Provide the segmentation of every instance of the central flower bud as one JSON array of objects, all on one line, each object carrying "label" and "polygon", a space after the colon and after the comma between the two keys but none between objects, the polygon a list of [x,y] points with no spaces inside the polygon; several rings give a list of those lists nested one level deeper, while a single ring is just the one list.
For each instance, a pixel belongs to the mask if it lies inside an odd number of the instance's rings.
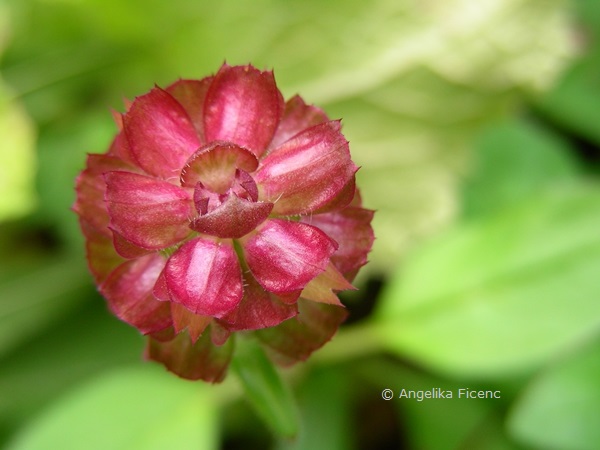
[{"label": "central flower bud", "polygon": [[194,203],[199,216],[192,220],[189,226],[195,231],[223,238],[239,238],[247,234],[267,219],[273,208],[274,203],[258,201],[258,188],[250,173],[257,169],[259,162],[255,155],[248,149],[227,142],[217,141],[200,148],[189,158],[182,170],[180,179],[182,187],[194,187]]}]

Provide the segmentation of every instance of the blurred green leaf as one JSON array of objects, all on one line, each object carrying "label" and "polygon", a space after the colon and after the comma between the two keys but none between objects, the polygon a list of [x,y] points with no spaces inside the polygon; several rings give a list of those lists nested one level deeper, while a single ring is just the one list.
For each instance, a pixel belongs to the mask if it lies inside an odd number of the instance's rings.
[{"label": "blurred green leaf", "polygon": [[117,63],[124,64],[133,59],[138,60],[139,47],[131,43],[123,42],[118,44],[113,41],[108,30],[99,30],[89,1],[75,2],[26,0],[7,0],[11,14],[11,27],[13,31],[13,38],[6,50],[1,67],[6,79],[22,98],[31,115],[40,127],[68,118],[76,118],[92,103],[98,108],[111,106],[105,102],[106,85],[115,77]]},{"label": "blurred green leaf", "polygon": [[579,172],[577,162],[573,156],[571,147],[557,135],[536,124],[523,120],[511,119],[485,128],[475,143],[474,166],[464,188],[464,208],[466,216],[470,217],[498,211],[554,184],[574,179]]},{"label": "blurred green leaf", "polygon": [[346,450],[355,448],[352,432],[352,407],[356,396],[346,370],[333,367],[329,367],[311,372],[299,388],[297,394],[299,403],[301,419],[300,428],[297,438],[293,441],[281,440],[277,448],[281,450],[312,450],[317,449],[340,450]]},{"label": "blurred green leaf", "polygon": [[19,422],[28,417],[76,384],[89,377],[109,368],[138,361],[142,364],[140,357],[144,344],[142,336],[129,326],[117,320],[108,312],[104,300],[91,291],[84,297],[87,302],[52,323],[50,327],[31,337],[2,358],[0,376],[0,422]]},{"label": "blurred green leaf", "polygon": [[0,80],[0,134],[2,138],[0,142],[0,221],[22,216],[31,211],[35,203],[34,180],[36,169],[36,161],[34,151],[35,134],[33,125],[26,113],[22,108],[11,96],[1,78]]},{"label": "blurred green leaf", "polygon": [[179,449],[208,450],[217,448],[217,434],[214,409],[207,386],[181,380],[157,367],[145,367],[141,369],[124,369],[104,374],[92,381],[73,390],[29,423],[7,447],[13,450],[73,449],[124,450]]},{"label": "blurred green leaf", "polygon": [[0,55],[3,52],[9,37],[10,31],[10,18],[8,12],[9,10],[7,5],[1,2],[0,7]]},{"label": "blurred green leaf", "polygon": [[600,37],[600,4],[595,0],[578,0],[574,5],[576,8],[577,15],[576,16],[578,21],[587,25],[588,31],[592,32],[595,39],[594,43],[598,43],[597,37]]},{"label": "blurred green leaf", "polygon": [[[415,242],[443,229],[457,216],[457,183],[469,159],[469,145],[479,125],[508,112],[521,95],[520,87],[530,92],[547,87],[561,68],[570,52],[567,36],[566,2],[561,0],[544,3],[529,1],[492,2],[484,8],[472,8],[471,3],[460,1],[430,2],[427,6],[384,0],[370,3],[355,2],[338,9],[335,2],[319,10],[319,22],[301,11],[299,18],[310,18],[310,25],[305,27],[300,20],[285,29],[293,38],[281,33],[271,54],[288,54],[292,62],[277,58],[276,72],[284,87],[291,80],[290,92],[297,92],[325,107],[332,117],[342,117],[355,161],[362,167],[358,174],[358,183],[366,206],[378,210],[373,222],[377,238],[366,270],[388,272]],[[301,51],[289,52],[293,41]],[[315,42],[316,38],[328,42],[327,47]]]},{"label": "blurred green leaf", "polygon": [[375,313],[375,323],[383,344],[396,353],[409,356],[429,367],[452,374],[497,377],[534,368],[558,352],[582,342],[600,325],[600,284],[596,281],[600,268],[600,189],[595,185],[561,185],[502,212],[463,226],[431,242],[415,253],[382,294],[380,307]]},{"label": "blurred green leaf", "polygon": [[495,411],[488,415],[482,422],[463,443],[463,448],[467,449],[490,450],[526,450],[527,448],[519,444],[509,437],[506,432],[503,419],[499,411]]},{"label": "blurred green leaf", "polygon": [[[35,136],[34,127],[29,117],[4,81],[0,76],[0,135],[3,139],[0,143],[0,222],[9,219],[22,216],[29,212],[35,204],[35,195],[33,182],[36,169],[34,149]],[[10,18],[8,6],[3,3],[0,6],[0,55],[2,54],[11,34]]]},{"label": "blurred green leaf", "polygon": [[594,345],[570,357],[565,361],[552,367],[532,382],[512,409],[508,422],[508,429],[514,437],[527,444],[536,448],[552,449],[593,450],[600,448],[600,354],[600,346],[596,340]]},{"label": "blurred green leaf", "polygon": [[281,436],[290,437],[296,436],[298,429],[298,420],[295,402],[290,390],[282,379],[273,365],[257,342],[248,339],[244,340],[240,339],[237,344],[232,366],[240,381],[248,399],[257,412],[272,430]]},{"label": "blurred green leaf", "polygon": [[548,116],[562,127],[595,143],[600,146],[600,129],[598,117],[598,105],[600,105],[600,77],[598,73],[598,67],[600,63],[600,54],[586,56],[573,65],[552,90],[542,97],[537,106],[542,113]]},{"label": "blurred green leaf", "polygon": [[92,288],[85,267],[79,259],[60,259],[56,258],[45,262],[42,266],[0,284],[0,357],[11,351],[14,347],[23,341],[37,334],[66,312],[72,309],[81,299],[84,292]]}]

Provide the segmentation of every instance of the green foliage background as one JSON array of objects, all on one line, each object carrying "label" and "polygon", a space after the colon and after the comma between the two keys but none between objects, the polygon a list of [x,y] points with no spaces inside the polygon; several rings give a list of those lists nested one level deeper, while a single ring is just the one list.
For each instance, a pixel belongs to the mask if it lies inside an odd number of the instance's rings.
[{"label": "green foliage background", "polygon": [[[600,188],[598,180],[600,80],[600,4],[593,0],[441,0],[309,1],[75,0],[3,0],[0,9],[0,443],[11,449],[214,449],[218,448],[331,449],[595,449],[600,448]],[[358,179],[366,206],[378,210],[374,224],[377,239],[370,263],[359,276],[360,293],[344,297],[354,320],[307,363],[290,370],[274,370],[255,347],[241,348],[229,378],[219,387],[182,381],[140,358],[144,339],[108,314],[86,271],[82,239],[75,216],[69,209],[74,199],[73,183],[87,153],[104,152],[116,130],[109,109],[122,110],[122,101],[179,78],[200,78],[216,71],[224,61],[273,69],[286,99],[297,92],[342,122],[359,170]],[[500,389],[501,400],[381,400],[381,389],[460,389]]]}]

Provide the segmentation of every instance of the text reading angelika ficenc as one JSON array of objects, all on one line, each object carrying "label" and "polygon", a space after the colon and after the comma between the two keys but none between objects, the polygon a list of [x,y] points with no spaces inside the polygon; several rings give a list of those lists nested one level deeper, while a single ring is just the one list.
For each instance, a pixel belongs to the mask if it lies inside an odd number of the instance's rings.
[{"label": "text reading angelika ficenc", "polygon": [[476,390],[468,388],[451,389],[433,388],[426,390],[412,390],[403,388],[395,392],[390,389],[384,389],[381,395],[384,400],[401,399],[412,399],[420,402],[425,400],[434,399],[501,399],[501,392],[498,390]]}]

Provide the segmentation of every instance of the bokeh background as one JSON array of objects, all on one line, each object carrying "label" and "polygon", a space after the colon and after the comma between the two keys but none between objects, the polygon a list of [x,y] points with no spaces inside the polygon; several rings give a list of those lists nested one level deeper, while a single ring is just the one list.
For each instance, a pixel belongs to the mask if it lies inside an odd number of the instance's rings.
[{"label": "bokeh background", "polygon": [[[600,449],[600,48],[600,2],[593,0],[304,0],[207,1],[194,0],[2,0],[0,6],[0,445],[10,449],[280,449]],[[218,387],[183,381],[142,360],[143,338],[108,313],[87,272],[82,237],[72,210],[74,177],[82,169],[86,153],[104,152],[116,130],[110,111],[157,85],[164,86],[179,78],[201,78],[216,71],[224,61],[273,70],[286,99],[297,93],[343,121],[345,135],[350,141],[365,205],[377,211],[374,226],[377,240],[369,262],[357,281],[360,291],[343,297],[352,315],[335,339],[303,365],[281,372],[295,402],[249,402],[233,375]],[[382,400],[383,388],[417,390],[470,388],[501,391],[501,399]],[[299,424],[297,438],[281,437],[289,421]]]}]

